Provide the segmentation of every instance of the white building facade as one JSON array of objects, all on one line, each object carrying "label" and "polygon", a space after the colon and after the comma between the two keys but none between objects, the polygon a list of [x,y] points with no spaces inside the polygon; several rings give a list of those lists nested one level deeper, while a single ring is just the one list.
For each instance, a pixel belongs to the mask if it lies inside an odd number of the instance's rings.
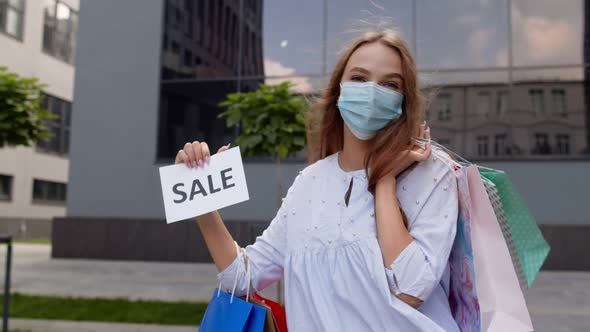
[{"label": "white building facade", "polygon": [[34,77],[44,84],[44,107],[60,117],[47,123],[54,135],[50,141],[37,143],[32,147],[6,147],[0,150],[0,232],[9,233],[21,238],[50,237],[50,222],[54,217],[65,216],[65,202],[67,193],[69,138],[74,85],[74,63],[79,4],[79,0],[0,0],[0,65],[23,77]]}]

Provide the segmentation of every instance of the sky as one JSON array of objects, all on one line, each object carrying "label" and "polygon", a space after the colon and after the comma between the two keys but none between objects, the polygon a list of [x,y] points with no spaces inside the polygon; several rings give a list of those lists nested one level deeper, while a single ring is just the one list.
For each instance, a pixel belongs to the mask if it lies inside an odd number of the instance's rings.
[{"label": "sky", "polygon": [[[508,79],[505,71],[440,74],[436,71],[463,68],[483,68],[506,67],[508,63],[508,0],[416,0],[416,22],[417,58],[419,69],[445,80],[488,81],[500,81]],[[310,78],[306,75],[321,75],[324,55],[323,29],[324,19],[323,2],[318,0],[268,0],[264,2],[263,25],[263,49],[266,76],[291,76],[301,92],[316,88],[322,80]],[[582,63],[583,25],[583,0],[512,0],[513,66],[577,65]],[[351,40],[361,32],[376,27],[390,27],[400,31],[413,48],[412,9],[412,0],[328,0],[326,53],[327,57],[326,70],[330,71],[338,57],[339,51]],[[520,70],[513,76],[524,79],[574,79],[581,78],[581,68],[544,70]]]}]

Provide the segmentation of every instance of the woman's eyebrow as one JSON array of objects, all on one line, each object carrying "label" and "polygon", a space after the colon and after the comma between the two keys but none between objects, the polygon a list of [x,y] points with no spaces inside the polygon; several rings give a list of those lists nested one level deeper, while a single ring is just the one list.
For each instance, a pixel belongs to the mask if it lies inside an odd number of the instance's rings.
[{"label": "woman's eyebrow", "polygon": [[398,78],[403,81],[403,76],[401,74],[397,73],[390,73],[383,76],[385,77],[382,77],[386,79],[389,78]]},{"label": "woman's eyebrow", "polygon": [[[354,67],[350,69],[350,72],[359,72],[368,75],[372,74],[371,73],[370,71],[364,68],[360,67]],[[393,72],[395,73],[390,73],[383,76],[384,79],[394,78],[398,78],[403,81],[403,76],[399,73]]]},{"label": "woman's eyebrow", "polygon": [[364,68],[360,67],[352,67],[354,68],[350,69],[350,72],[356,71],[369,75],[372,73],[370,71]]}]

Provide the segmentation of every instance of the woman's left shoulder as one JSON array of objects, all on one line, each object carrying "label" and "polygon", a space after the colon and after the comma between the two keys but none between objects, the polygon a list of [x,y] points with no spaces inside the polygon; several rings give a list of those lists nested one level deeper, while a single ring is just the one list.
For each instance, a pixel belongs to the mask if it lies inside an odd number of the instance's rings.
[{"label": "woman's left shoulder", "polygon": [[443,159],[448,157],[439,150],[433,151],[427,160],[418,163],[406,170],[398,177],[396,190],[398,198],[411,223],[422,209],[434,196],[439,197],[435,201],[450,199],[453,192],[453,186],[456,186],[456,182],[455,173],[452,167]]}]

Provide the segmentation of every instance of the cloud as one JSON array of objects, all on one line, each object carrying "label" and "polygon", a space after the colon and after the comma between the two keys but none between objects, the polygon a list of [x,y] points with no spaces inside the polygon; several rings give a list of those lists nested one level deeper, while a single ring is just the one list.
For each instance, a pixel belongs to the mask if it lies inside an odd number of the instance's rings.
[{"label": "cloud", "polygon": [[485,50],[488,46],[492,37],[492,33],[490,29],[480,29],[472,32],[469,37],[468,42],[470,50],[474,52],[480,53]]},{"label": "cloud", "polygon": [[552,20],[542,17],[527,17],[524,22],[524,32],[526,37],[527,45],[531,50],[528,55],[534,59],[539,60],[553,57],[561,53],[574,43],[573,36],[573,27],[564,21],[558,20]]},{"label": "cloud", "polygon": [[480,22],[481,18],[477,15],[473,15],[469,14],[471,15],[463,15],[457,18],[456,22],[461,25],[464,25],[469,26],[474,25]]},{"label": "cloud", "polygon": [[495,63],[495,65],[499,67],[503,67],[508,66],[508,53],[507,48],[500,48],[496,53],[494,57]]},{"label": "cloud", "polygon": [[278,84],[287,81],[289,81],[294,84],[293,90],[300,93],[308,93],[313,91],[312,85],[307,77],[297,76],[295,74],[297,69],[290,67],[286,66],[277,61],[268,58],[264,58],[264,71],[266,76],[274,77],[281,76],[286,76],[283,78],[269,78],[265,79],[265,84]]},{"label": "cloud", "polygon": [[569,22],[566,17],[553,18],[548,16],[535,15],[527,16],[522,13],[518,7],[513,7],[513,13],[515,56],[520,64],[528,65],[532,62],[539,64],[561,64],[575,62],[575,54],[576,50],[580,50],[581,39],[572,22]]},{"label": "cloud", "polygon": [[492,38],[494,37],[494,33],[492,29],[485,28],[476,30],[470,33],[467,42],[468,49],[470,62],[477,66],[483,66],[490,65],[490,61],[488,61],[490,56],[489,51],[492,44]]}]

